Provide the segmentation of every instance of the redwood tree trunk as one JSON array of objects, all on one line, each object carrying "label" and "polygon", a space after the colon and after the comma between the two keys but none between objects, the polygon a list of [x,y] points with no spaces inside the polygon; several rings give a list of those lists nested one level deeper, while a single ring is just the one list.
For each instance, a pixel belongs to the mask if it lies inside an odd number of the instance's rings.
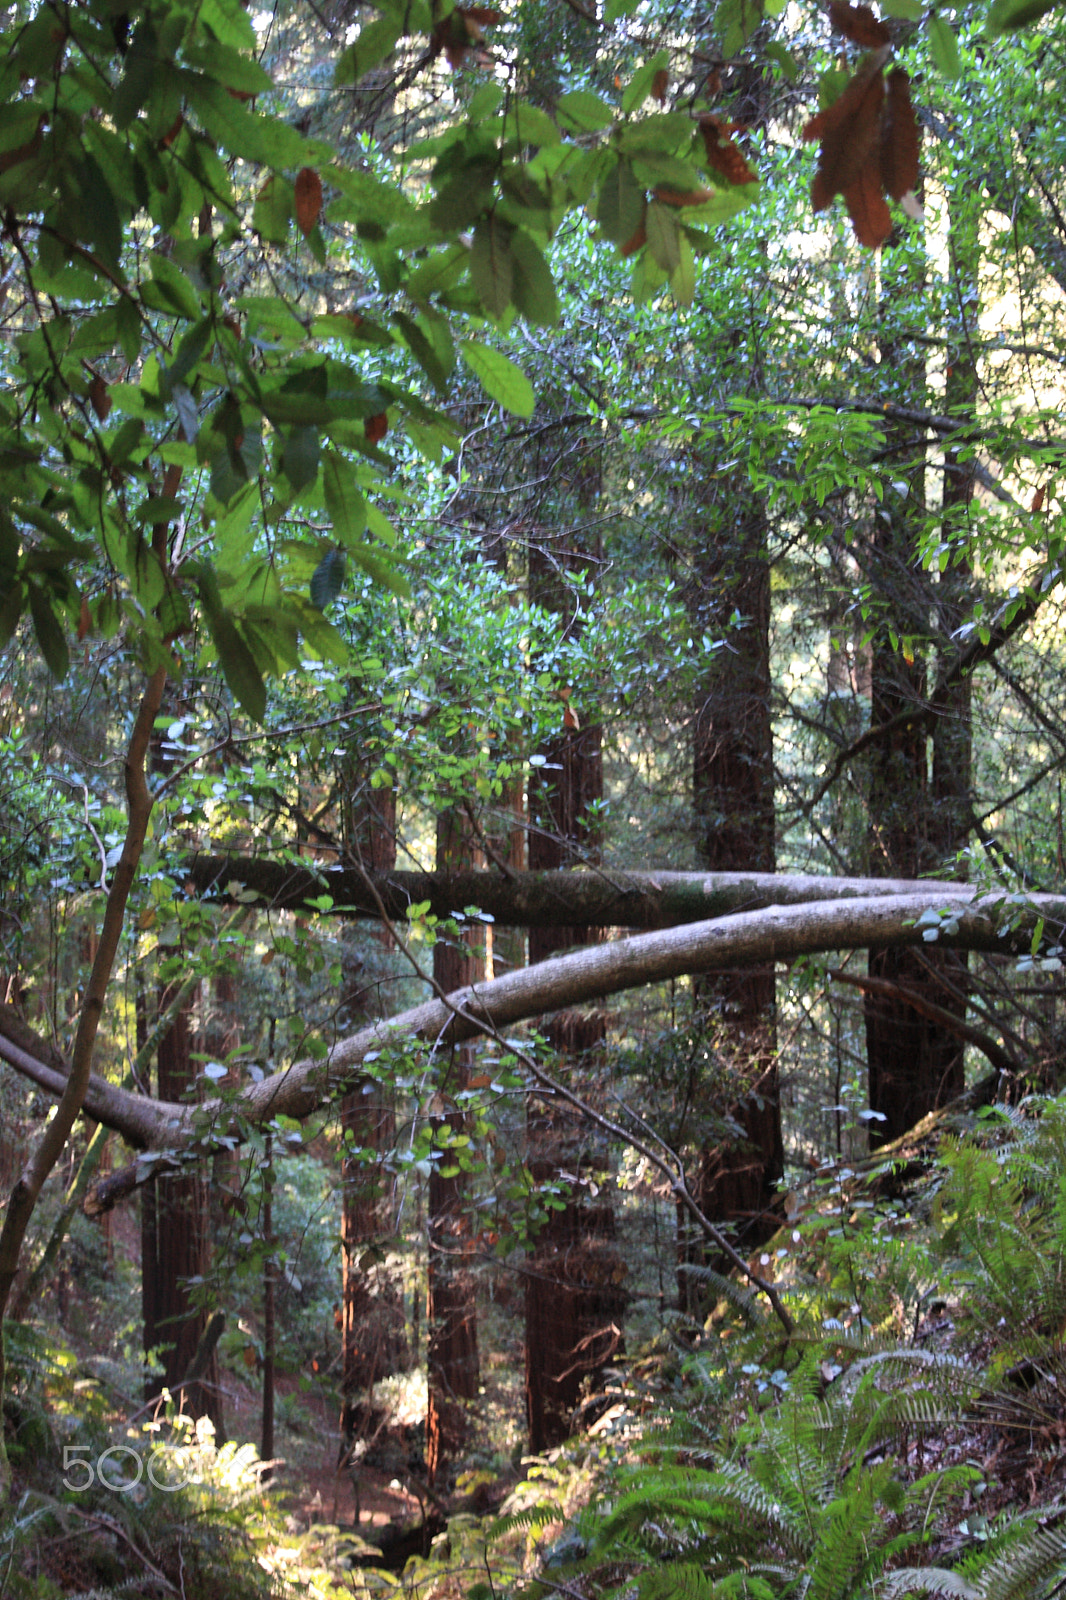
[{"label": "redwood tree trunk", "polygon": [[[769,654],[770,570],[765,547],[765,521],[745,484],[732,483],[722,516],[736,515],[733,527],[718,525],[715,548],[704,556],[698,620],[709,631],[718,631],[730,612],[744,621],[730,633],[727,648],[715,652],[694,725],[694,793],[700,860],[710,870],[775,871],[775,814]],[[729,1228],[742,1254],[764,1241],[780,1223],[773,1204],[784,1166],[778,1082],[774,967],[770,964],[703,980],[697,987],[698,1002],[709,1017],[709,1036],[729,1088],[728,1099],[716,1094],[708,1111],[734,1124],[735,1136],[703,1143],[695,1180],[700,1206],[708,1216]],[[727,1270],[728,1262],[705,1253],[704,1244],[679,1231],[681,1257]],[[689,1274],[681,1273],[681,1304],[689,1300]]]},{"label": "redwood tree trunk", "polygon": [[[440,1484],[449,1464],[461,1454],[470,1435],[470,1408],[477,1399],[480,1381],[475,1284],[471,1269],[472,1231],[466,1205],[467,1179],[463,1172],[443,1177],[440,1168],[451,1161],[445,1147],[440,1161],[434,1163],[429,1180],[427,1344],[428,1398],[426,1456],[430,1484]],[[445,994],[482,977],[484,963],[474,954],[470,940],[463,934],[456,940],[438,942],[434,950],[434,981]],[[439,870],[470,864],[471,846],[464,819],[453,809],[438,818],[437,861]],[[441,1101],[448,1106],[467,1085],[472,1046],[453,1047],[440,1084]],[[441,1116],[439,1126],[463,1130],[462,1112],[452,1109]]]},{"label": "redwood tree trunk", "polygon": [[[145,1350],[161,1349],[164,1367],[164,1376],[147,1379],[146,1398],[156,1398],[164,1386],[176,1391],[189,1367],[208,1319],[205,1306],[196,1304],[195,1287],[207,1278],[210,1256],[210,1232],[207,1185],[200,1167],[180,1176],[157,1178],[145,1188],[142,1204],[142,1299]],[[190,1007],[183,1006],[158,1047],[158,1092],[161,1100],[180,1101],[195,1078],[191,1058]],[[224,1438],[224,1422],[217,1353],[213,1351],[201,1380],[175,1393],[181,1409],[194,1418],[206,1415],[214,1423],[218,1440]],[[163,987],[159,1001],[160,1013],[173,1002],[177,985]]]},{"label": "redwood tree trunk", "polygon": [[[969,684],[964,682],[945,699],[934,735],[931,775],[925,724],[904,724],[873,748],[870,777],[870,871],[892,876],[904,871],[915,877],[936,870],[964,844],[969,830],[971,743]],[[896,478],[874,520],[871,575],[888,604],[899,647],[894,649],[882,629],[872,650],[871,727],[925,703],[927,692],[926,643],[934,610],[939,610],[938,634],[949,638],[965,584],[964,576],[950,570],[935,590],[918,564],[915,531],[925,512],[925,448],[897,428]],[[871,1144],[897,1139],[919,1120],[959,1094],[964,1086],[964,1043],[945,1028],[919,1015],[905,1000],[870,994],[864,998],[870,1109],[880,1115],[871,1125]],[[869,955],[869,974],[909,989],[961,1017],[965,1014],[968,981],[965,960],[932,944],[921,950],[891,950]],[[901,400],[924,405],[926,372],[920,348],[893,344],[890,335],[881,361],[902,380]],[[972,405],[977,390],[964,324],[955,331],[958,348],[950,353],[949,401]],[[957,455],[949,454],[943,499],[945,523],[955,522],[973,495],[973,478]],[[909,288],[899,270],[890,276],[886,305],[889,327],[894,299]],[[902,496],[894,486],[901,473],[907,492]],[[883,259],[892,274],[893,250]]]},{"label": "redwood tree trunk", "polygon": [[[369,1392],[378,1380],[409,1365],[401,1288],[386,1280],[373,1259],[378,1242],[394,1230],[392,1183],[382,1162],[367,1158],[370,1152],[387,1153],[395,1138],[395,1113],[385,1086],[369,1078],[341,1102],[344,1143],[342,1243],[342,1437],[349,1448],[359,1431],[359,1392]],[[362,772],[350,798],[348,853],[367,872],[387,873],[396,862],[394,789],[370,790]],[[372,978],[350,946],[342,960],[344,992],[339,1023],[345,1033],[382,1013]],[[389,933],[383,929],[376,934],[384,952],[391,947]]]},{"label": "redwood tree trunk", "polygon": [[[569,1437],[572,1416],[583,1388],[622,1347],[622,1319],[626,1303],[624,1264],[617,1248],[614,1214],[600,1192],[598,1204],[589,1203],[594,1170],[605,1163],[569,1113],[532,1100],[527,1111],[528,1166],[535,1181],[548,1182],[565,1172],[572,1187],[563,1209],[551,1211],[528,1258],[525,1295],[526,1398],[530,1448],[536,1453],[552,1447]],[[530,870],[548,870],[572,865],[576,859],[597,859],[596,840],[589,827],[589,808],[603,797],[602,739],[600,727],[565,732],[546,750],[547,761],[530,786],[531,825],[528,854]],[[601,1012],[561,1011],[545,1028],[550,1045],[573,1062],[604,1043],[605,1023]],[[530,930],[529,957],[531,965],[563,950],[598,940],[596,929],[565,927]]]}]

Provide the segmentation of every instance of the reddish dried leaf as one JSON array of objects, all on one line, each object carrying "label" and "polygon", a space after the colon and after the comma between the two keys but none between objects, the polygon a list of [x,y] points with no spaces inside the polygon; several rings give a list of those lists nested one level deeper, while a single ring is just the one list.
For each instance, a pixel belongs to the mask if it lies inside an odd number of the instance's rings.
[{"label": "reddish dried leaf", "polygon": [[858,242],[871,249],[879,249],[892,231],[892,223],[887,204],[881,189],[879,163],[872,159],[846,190],[843,195]]},{"label": "reddish dried leaf", "polygon": [[108,391],[108,386],[106,382],[99,374],[94,374],[88,391],[90,404],[97,418],[102,421],[106,419],[112,407],[112,401]]},{"label": "reddish dried leaf", "polygon": [[829,0],[829,13],[832,25],[848,39],[864,48],[876,48],[891,42],[890,32],[885,24],[877,19],[869,6],[848,4],[846,0]]},{"label": "reddish dried leaf", "polygon": [[501,16],[497,9],[482,6],[456,7],[435,26],[430,35],[430,47],[434,57],[443,52],[452,68],[459,67],[472,45],[480,43],[484,36],[484,28],[496,24]]},{"label": "reddish dried leaf", "polygon": [[888,74],[886,98],[882,118],[880,169],[882,185],[887,194],[898,202],[905,194],[916,189],[919,179],[919,132],[910,96],[908,74],[897,66]]},{"label": "reddish dried leaf", "polygon": [[704,204],[714,196],[714,191],[709,189],[702,189],[687,191],[678,191],[659,186],[653,190],[654,197],[662,203],[679,208]]},{"label": "reddish dried leaf", "polygon": [[731,184],[740,185],[758,181],[757,176],[748,165],[742,153],[730,136],[735,125],[723,121],[712,115],[704,114],[698,119],[706,150],[708,166],[720,174]]},{"label": "reddish dried leaf", "polygon": [[304,236],[308,236],[317,223],[322,208],[323,198],[323,187],[317,171],[309,167],[303,167],[297,175],[294,186],[294,209],[297,222]]},{"label": "reddish dried leaf", "polygon": [[[879,68],[870,75],[864,73],[853,78],[837,102],[810,122],[804,132],[804,138],[821,135],[821,143],[818,168],[812,186],[812,205],[816,212],[826,208],[836,194],[846,192],[864,172],[872,157],[879,173],[878,157],[884,89],[883,72]],[[817,125],[816,134],[810,132]]]},{"label": "reddish dried leaf", "polygon": [[563,726],[568,731],[579,731],[581,726],[577,713],[567,704],[564,709]]},{"label": "reddish dried leaf", "polygon": [[642,223],[633,236],[620,247],[620,253],[622,257],[628,257],[634,254],[647,243],[647,235],[645,225]]},{"label": "reddish dried leaf", "polygon": [[184,125],[184,119],[183,114],[179,113],[175,121],[168,132],[164,135],[161,142],[164,147],[169,147],[178,136]]},{"label": "reddish dried leaf", "polygon": [[245,103],[254,98],[254,92],[230,87],[226,90],[230,96],[241,103]]},{"label": "reddish dried leaf", "polygon": [[86,597],[81,596],[79,618],[77,628],[77,638],[80,643],[91,631],[92,625],[91,615]]},{"label": "reddish dried leaf", "polygon": [[1043,508],[1045,496],[1045,489],[1041,486],[1035,491],[1031,501],[1030,510],[1032,514],[1038,514]]},{"label": "reddish dried leaf", "polygon": [[665,68],[661,68],[656,71],[652,81],[651,95],[655,100],[661,103],[665,102],[669,80],[669,71]]},{"label": "reddish dried leaf", "polygon": [[388,421],[386,412],[369,417],[365,420],[364,427],[365,436],[371,444],[377,444],[384,438],[388,431]]}]

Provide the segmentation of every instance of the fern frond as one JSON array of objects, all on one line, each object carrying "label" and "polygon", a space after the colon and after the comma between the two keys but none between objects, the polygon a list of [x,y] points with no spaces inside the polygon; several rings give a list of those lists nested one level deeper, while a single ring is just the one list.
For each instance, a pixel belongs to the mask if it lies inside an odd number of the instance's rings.
[{"label": "fern frond", "polygon": [[490,1525],[486,1536],[489,1541],[498,1539],[513,1531],[523,1529],[527,1530],[561,1521],[560,1507],[542,1504],[538,1504],[523,1508],[510,1514],[498,1517]]},{"label": "fern frond", "polygon": [[741,1315],[749,1327],[757,1328],[765,1326],[765,1315],[761,1306],[752,1293],[735,1280],[705,1266],[694,1263],[683,1263],[679,1268],[710,1288],[719,1298],[727,1300]]},{"label": "fern frond", "polygon": [[989,1563],[979,1574],[977,1588],[981,1600],[1029,1600],[1066,1566],[1066,1526],[1051,1528],[1028,1522],[1023,1533]]},{"label": "fern frond", "polygon": [[958,1574],[948,1569],[936,1567],[921,1568],[903,1568],[890,1572],[878,1582],[875,1591],[878,1600],[901,1600],[905,1597],[924,1595],[946,1596],[951,1600],[980,1600],[980,1591]]}]

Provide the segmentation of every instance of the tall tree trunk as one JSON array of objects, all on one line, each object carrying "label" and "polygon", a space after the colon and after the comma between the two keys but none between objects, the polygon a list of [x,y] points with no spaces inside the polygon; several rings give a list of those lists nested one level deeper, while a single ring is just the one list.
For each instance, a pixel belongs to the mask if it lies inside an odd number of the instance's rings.
[{"label": "tall tree trunk", "polygon": [[[701,591],[697,605],[699,625],[713,634],[731,614],[743,620],[715,654],[695,712],[693,747],[693,782],[700,862],[710,870],[775,871],[775,811],[770,683],[770,579],[764,514],[746,484],[730,482],[712,547],[703,552],[700,567]],[[774,968],[770,964],[701,981],[696,990],[698,1004],[709,1017],[709,1039],[729,1089],[707,1108],[719,1122],[723,1117],[735,1126],[732,1138],[707,1140],[701,1149],[696,1176],[697,1195],[704,1213],[729,1228],[741,1252],[755,1248],[779,1226],[773,1198],[784,1168],[778,1083]],[[682,1230],[678,1249],[687,1257],[727,1271],[727,1260],[706,1256],[703,1241],[690,1241]],[[689,1300],[689,1274],[681,1273],[681,1303]]]},{"label": "tall tree trunk", "polygon": [[[379,1242],[394,1230],[393,1189],[382,1160],[395,1139],[395,1111],[385,1086],[369,1077],[342,1101],[341,1112],[344,1142],[342,1244],[342,1438],[349,1449],[360,1428],[359,1392],[369,1392],[378,1380],[409,1365],[401,1288],[385,1278],[375,1257]],[[365,771],[353,777],[347,810],[347,856],[367,872],[383,873],[392,869],[396,859],[396,802],[393,788],[370,790]],[[369,972],[348,939],[342,961],[344,989],[339,1024],[344,1033],[383,1013],[373,971]],[[386,929],[374,933],[383,955],[391,948],[391,937]]]},{"label": "tall tree trunk", "polygon": [[[176,1391],[180,1409],[195,1418],[206,1416],[214,1423],[218,1440],[224,1438],[224,1422],[217,1353],[213,1351],[200,1380],[177,1392],[195,1354],[207,1321],[206,1307],[195,1304],[195,1285],[202,1284],[209,1273],[210,1237],[207,1184],[200,1168],[180,1176],[159,1177],[145,1188],[142,1204],[142,1298],[145,1350],[162,1350],[164,1369],[162,1378],[148,1378],[145,1398],[155,1398],[164,1386]],[[180,1101],[194,1080],[191,1056],[190,1005],[183,1005],[158,1047],[158,1093],[162,1100]],[[163,986],[159,1000],[160,1014],[173,1002],[179,983]]]},{"label": "tall tree trunk", "polygon": [[[571,1188],[563,1209],[550,1211],[528,1258],[525,1293],[525,1350],[527,1414],[530,1449],[539,1453],[567,1438],[582,1389],[621,1348],[625,1269],[617,1246],[614,1214],[595,1180],[605,1162],[567,1112],[532,1101],[527,1109],[527,1161],[534,1180],[549,1183],[563,1174]],[[528,856],[531,871],[553,870],[599,859],[595,807],[603,798],[602,729],[568,726],[544,749],[545,765],[535,769],[529,785],[530,826]],[[570,623],[568,595],[559,573],[594,564],[600,552],[540,547],[530,551],[531,598],[559,613],[562,623]],[[574,1062],[604,1043],[605,1023],[601,1012],[565,1011],[550,1019],[546,1031],[550,1046]],[[596,929],[563,926],[529,930],[529,960],[532,965],[569,948],[598,941]],[[559,721],[574,725],[576,717],[567,701]]]},{"label": "tall tree trunk", "polygon": [[[445,1177],[440,1169],[451,1161],[445,1143],[429,1178],[427,1346],[428,1396],[427,1425],[427,1468],[431,1485],[440,1483],[450,1463],[462,1453],[470,1435],[470,1407],[477,1399],[480,1379],[475,1286],[469,1255],[472,1246],[471,1227],[466,1205],[468,1181],[461,1171]],[[471,946],[476,935],[437,941],[434,951],[434,982],[445,995],[483,976],[483,962]],[[438,818],[436,858],[439,871],[472,865],[472,848],[466,818],[452,808]],[[455,1106],[455,1097],[467,1086],[472,1046],[462,1044],[452,1049],[440,1083],[442,1107]],[[465,1120],[459,1110],[442,1110],[438,1127],[462,1132]]]},{"label": "tall tree trunk", "polygon": [[[874,746],[869,772],[870,872],[917,877],[935,870],[964,843],[968,831],[971,746],[969,686],[965,683],[947,697],[934,736],[931,774],[925,724],[903,724]],[[882,627],[874,643],[871,672],[871,727],[888,721],[909,708],[924,706],[927,694],[926,646],[935,602],[941,612],[940,627],[950,632],[950,617],[960,602],[960,574],[945,574],[937,595],[917,562],[916,531],[925,515],[926,444],[897,427],[888,436],[896,444],[895,477],[874,520],[871,574],[879,593],[888,599],[896,649]],[[920,1119],[958,1095],[964,1086],[964,1043],[952,1032],[916,1012],[905,1000],[872,993],[864,997],[870,1108],[878,1117],[870,1126],[874,1145],[898,1139]],[[896,949],[869,954],[869,974],[906,988],[961,1016],[966,1012],[966,963],[931,944],[921,951]],[[888,334],[881,367],[896,375],[901,400],[920,407],[926,403],[924,348]],[[957,521],[974,490],[954,451],[949,453],[943,500],[945,522]],[[973,404],[975,377],[966,349],[949,354],[951,393],[957,402]],[[890,246],[884,256],[890,287],[885,304],[885,324],[890,330],[896,298],[907,304],[910,285]],[[956,333],[968,345],[965,316]]]}]

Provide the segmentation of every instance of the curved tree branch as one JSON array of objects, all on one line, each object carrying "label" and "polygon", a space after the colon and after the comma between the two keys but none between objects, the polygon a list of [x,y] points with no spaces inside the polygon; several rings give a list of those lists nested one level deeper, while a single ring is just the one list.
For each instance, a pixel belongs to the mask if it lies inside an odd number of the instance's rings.
[{"label": "curved tree branch", "polygon": [[[249,1124],[261,1125],[280,1115],[302,1118],[350,1091],[368,1052],[420,1044],[442,1047],[615,993],[678,977],[795,960],[803,955],[842,950],[923,944],[923,929],[916,921],[928,907],[950,912],[954,931],[939,934],[944,946],[1002,954],[1027,950],[1038,917],[1050,928],[1066,926],[1066,898],[1029,896],[1023,906],[1010,903],[1011,932],[1000,926],[1001,897],[983,897],[961,885],[949,896],[883,896],[848,902],[770,908],[588,947],[424,1003],[337,1043],[324,1060],[305,1060],[244,1089],[234,1100],[191,1106],[146,1102],[135,1095],[126,1096],[133,1117],[111,1123],[137,1145],[147,1144],[168,1160],[194,1144],[202,1151],[220,1137],[241,1137]],[[121,1184],[111,1178],[110,1202],[136,1187],[136,1175]],[[144,1114],[148,1108],[155,1113],[151,1141],[144,1140]],[[150,1175],[151,1163],[138,1163]]]}]

